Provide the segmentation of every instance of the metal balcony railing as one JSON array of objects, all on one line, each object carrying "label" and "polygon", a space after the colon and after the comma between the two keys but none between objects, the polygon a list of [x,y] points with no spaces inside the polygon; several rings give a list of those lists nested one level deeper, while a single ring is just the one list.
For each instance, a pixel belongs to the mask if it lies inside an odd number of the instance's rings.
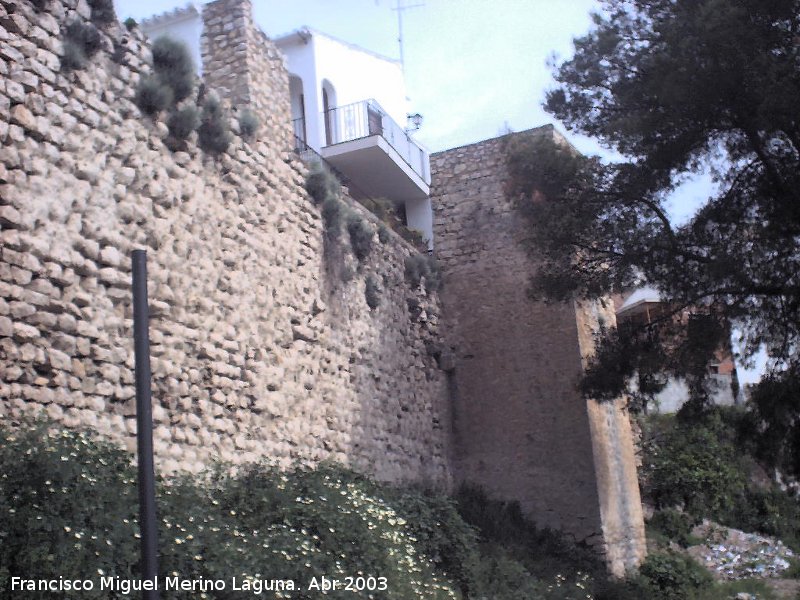
[{"label": "metal balcony railing", "polygon": [[292,120],[292,125],[295,143],[295,151],[301,154],[309,149],[307,142],[305,120],[303,117]]},{"label": "metal balcony railing", "polygon": [[351,141],[377,135],[383,137],[411,168],[419,176],[428,184],[429,180],[429,161],[427,152],[415,143],[406,131],[395,122],[380,106],[374,99],[370,99],[330,109],[323,114],[325,131],[325,146]]}]

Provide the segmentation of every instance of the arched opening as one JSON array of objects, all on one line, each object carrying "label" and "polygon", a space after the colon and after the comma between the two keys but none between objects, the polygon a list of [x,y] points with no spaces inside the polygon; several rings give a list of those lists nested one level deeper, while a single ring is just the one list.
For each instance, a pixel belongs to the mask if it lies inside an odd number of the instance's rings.
[{"label": "arched opening", "polygon": [[326,145],[330,145],[336,143],[337,139],[336,130],[336,117],[335,113],[337,105],[335,87],[327,80],[322,81],[322,89],[323,111],[325,131],[325,137]]},{"label": "arched opening", "polygon": [[302,80],[297,75],[290,75],[289,80],[291,114],[293,130],[296,142],[301,149],[307,145],[307,129],[305,103]]}]

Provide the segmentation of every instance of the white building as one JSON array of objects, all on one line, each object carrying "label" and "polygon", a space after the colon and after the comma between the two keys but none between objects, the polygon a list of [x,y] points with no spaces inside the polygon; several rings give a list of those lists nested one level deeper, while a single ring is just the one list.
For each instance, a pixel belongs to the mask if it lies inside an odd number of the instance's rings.
[{"label": "white building", "polygon": [[[616,310],[617,326],[624,326],[628,323],[638,326],[657,324],[660,319],[671,318],[673,309],[662,300],[658,290],[647,286],[636,289],[628,295]],[[742,400],[739,394],[739,384],[735,366],[729,344],[725,345],[708,358],[708,378],[710,399],[715,405],[728,406],[741,404]],[[689,398],[689,387],[684,379],[668,377],[664,388],[655,395],[654,413],[676,413]]]},{"label": "white building", "polygon": [[[429,153],[405,129],[409,116],[404,79],[400,62],[374,53],[307,28],[303,28],[273,40],[285,56],[289,74],[292,124],[298,149],[309,154],[317,153],[343,177],[353,197],[386,198],[394,202],[409,228],[420,230],[432,249],[433,243]],[[185,7],[145,20],[140,27],[151,40],[165,34],[186,43],[201,73],[200,37],[202,32],[202,8],[190,3]]]}]

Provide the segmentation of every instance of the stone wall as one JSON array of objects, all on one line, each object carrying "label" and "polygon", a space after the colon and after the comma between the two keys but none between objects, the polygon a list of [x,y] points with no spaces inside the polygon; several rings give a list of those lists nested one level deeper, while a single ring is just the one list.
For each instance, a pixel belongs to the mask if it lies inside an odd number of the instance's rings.
[{"label": "stone wall", "polygon": [[[612,570],[619,575],[637,563],[644,554],[644,533],[629,424],[619,405],[602,405],[582,399],[577,387],[584,361],[592,352],[592,332],[596,326],[597,310],[573,303],[551,304],[530,301],[525,290],[535,266],[524,245],[527,234],[524,221],[504,193],[506,171],[502,137],[432,155],[432,197],[437,255],[444,273],[442,300],[449,343],[456,351],[454,415],[454,473],[459,480],[479,484],[499,498],[518,500],[524,511],[541,525],[562,529],[584,542],[602,544]],[[555,135],[551,125],[526,135]]]},{"label": "stone wall", "polygon": [[[73,18],[88,22],[91,15],[85,0],[50,0],[45,11],[36,11],[28,0],[4,0],[0,5],[0,334],[0,418],[9,421],[41,411],[67,427],[88,427],[134,448],[135,433],[130,254],[135,247],[148,250],[156,461],[159,471],[198,470],[212,458],[239,463],[269,456],[283,465],[333,459],[391,481],[412,480],[448,485],[447,378],[425,349],[437,343],[438,302],[404,283],[403,262],[412,249],[396,236],[377,247],[365,265],[358,266],[347,246],[346,232],[338,245],[326,243],[319,211],[303,189],[305,168],[289,151],[288,90],[281,60],[263,36],[241,40],[246,57],[269,49],[245,91],[235,90],[234,103],[252,104],[265,119],[262,133],[249,144],[236,137],[227,152],[216,158],[201,153],[192,138],[183,152],[165,148],[166,126],[142,116],[132,100],[139,78],[149,72],[148,50],[140,34],[116,23],[100,27],[104,46],[86,68],[67,73],[60,69],[63,29]],[[370,311],[364,300],[365,277],[370,272],[382,282],[381,305]],[[205,55],[211,62],[229,60],[208,43]],[[409,313],[409,299],[425,309]],[[210,15],[224,4],[214,3],[205,8]]]},{"label": "stone wall", "polygon": [[205,83],[229,100],[234,110],[248,108],[258,116],[261,123],[261,137],[283,148],[292,143],[291,116],[288,75],[279,51],[258,27],[253,23],[251,2],[239,0],[217,0],[204,5],[202,15],[204,27],[201,39],[201,51],[203,58]]}]

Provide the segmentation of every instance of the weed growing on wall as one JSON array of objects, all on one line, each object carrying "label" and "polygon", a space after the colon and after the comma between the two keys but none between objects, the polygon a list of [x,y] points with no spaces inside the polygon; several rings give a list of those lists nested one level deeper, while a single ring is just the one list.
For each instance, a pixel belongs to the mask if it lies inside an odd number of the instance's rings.
[{"label": "weed growing on wall", "polygon": [[244,109],[238,113],[238,123],[240,135],[243,139],[249,140],[253,138],[258,130],[259,126],[259,120],[256,114],[252,111],[248,109]]},{"label": "weed growing on wall", "polygon": [[164,84],[160,78],[156,76],[149,76],[141,79],[137,88],[135,96],[135,102],[139,109],[145,114],[152,117],[165,110],[173,104],[174,98],[172,90],[169,86]]},{"label": "weed growing on wall", "polygon": [[204,101],[201,113],[201,123],[198,129],[198,139],[200,147],[205,151],[214,154],[219,154],[225,152],[230,144],[232,139],[228,123],[228,116],[224,110],[220,101],[215,95],[211,94],[206,97]]},{"label": "weed growing on wall", "polygon": [[329,196],[323,201],[321,213],[325,227],[326,235],[333,240],[338,239],[341,233],[341,228],[344,210],[344,205],[339,199],[333,196]]},{"label": "weed growing on wall", "polygon": [[413,287],[417,287],[424,281],[426,291],[437,291],[441,284],[440,274],[437,261],[433,256],[420,254],[413,254],[405,258],[405,277],[407,282]]},{"label": "weed growing on wall", "polygon": [[369,308],[373,310],[377,308],[380,304],[381,289],[377,277],[370,273],[366,278],[365,283],[365,299]]},{"label": "weed growing on wall", "polygon": [[170,113],[167,123],[170,135],[175,140],[179,142],[185,141],[193,131],[194,131],[200,126],[200,113],[196,106],[192,105],[188,105],[182,108],[174,110]]},{"label": "weed growing on wall", "polygon": [[305,186],[306,190],[317,205],[322,204],[330,198],[337,198],[341,190],[341,184],[333,173],[319,161],[315,161],[310,166],[306,178]]},{"label": "weed growing on wall", "polygon": [[79,45],[69,40],[65,40],[63,44],[63,53],[61,57],[61,66],[63,70],[68,72],[81,69],[85,67],[87,63],[87,58],[85,53]]},{"label": "weed growing on wall", "polygon": [[188,49],[184,43],[166,36],[161,36],[154,41],[152,45],[153,70],[164,84],[170,87],[173,93],[173,99],[177,103],[189,97],[194,89],[195,77],[195,67]]},{"label": "weed growing on wall", "polygon": [[67,25],[64,35],[64,53],[61,60],[61,67],[68,71],[84,68],[88,62],[88,59],[98,52],[102,46],[102,37],[96,27],[92,24],[74,20]]},{"label": "weed growing on wall", "polygon": [[88,3],[91,9],[91,18],[93,22],[100,24],[106,24],[114,22],[116,19],[116,14],[114,9],[113,0],[89,0]]},{"label": "weed growing on wall", "polygon": [[361,216],[353,212],[348,215],[347,222],[347,227],[352,248],[355,255],[359,262],[364,262],[372,252],[374,231]]},{"label": "weed growing on wall", "polygon": [[141,79],[136,91],[135,101],[140,110],[145,114],[152,117],[163,111],[171,109],[168,125],[173,141],[183,141],[197,126],[196,107],[188,105],[179,109],[177,105],[192,94],[195,81],[195,70],[188,48],[183,43],[168,37],[162,36],[155,40],[152,45],[153,73]]}]

